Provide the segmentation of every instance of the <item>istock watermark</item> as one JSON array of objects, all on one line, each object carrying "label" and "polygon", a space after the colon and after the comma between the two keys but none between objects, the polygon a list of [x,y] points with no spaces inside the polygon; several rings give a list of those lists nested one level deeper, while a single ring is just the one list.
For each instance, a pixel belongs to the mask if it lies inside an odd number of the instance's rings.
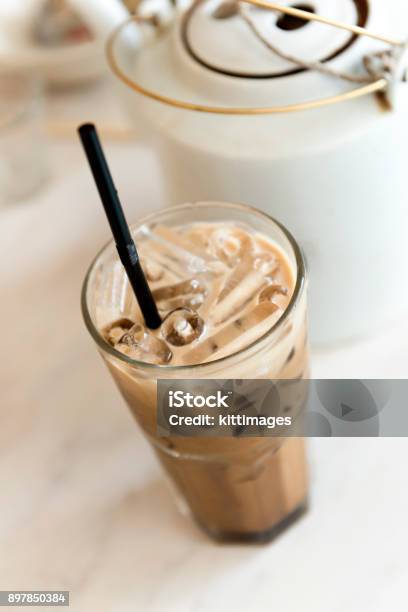
[{"label": "istock watermark", "polygon": [[230,408],[230,406],[227,402],[232,393],[231,391],[224,395],[223,396],[222,391],[218,390],[215,395],[209,395],[207,396],[199,394],[195,395],[189,392],[186,393],[181,390],[174,391],[170,390],[168,393],[168,403],[170,408],[185,408],[183,407],[192,408],[192,407],[199,408],[207,407],[210,408]]},{"label": "istock watermark", "polygon": [[181,380],[159,380],[157,394],[157,429],[160,436],[207,437],[259,437],[268,436],[289,437],[294,436],[319,437],[408,437],[408,380],[267,380],[263,379],[249,380],[233,380],[227,379],[195,380],[185,379]]}]

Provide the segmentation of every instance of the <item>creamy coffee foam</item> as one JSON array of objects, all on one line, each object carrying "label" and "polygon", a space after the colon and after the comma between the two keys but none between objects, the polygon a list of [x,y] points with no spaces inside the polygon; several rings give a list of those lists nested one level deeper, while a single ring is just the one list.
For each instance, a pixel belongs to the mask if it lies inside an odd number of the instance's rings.
[{"label": "creamy coffee foam", "polygon": [[264,236],[254,232],[244,225],[224,223],[195,223],[171,229],[163,226],[143,227],[137,241],[143,267],[163,320],[160,330],[146,330],[142,316],[130,288],[126,288],[125,300],[128,304],[128,316],[112,321],[101,330],[106,340],[120,352],[137,360],[160,365],[189,365],[208,362],[234,353],[246,347],[266,333],[281,317],[291,299],[295,283],[295,275],[286,256],[278,246]]}]

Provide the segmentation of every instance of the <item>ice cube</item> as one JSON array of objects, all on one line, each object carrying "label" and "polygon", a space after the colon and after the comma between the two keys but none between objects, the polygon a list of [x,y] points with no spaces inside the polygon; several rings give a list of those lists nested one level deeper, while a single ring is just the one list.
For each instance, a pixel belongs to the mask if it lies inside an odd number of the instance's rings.
[{"label": "ice cube", "polygon": [[164,365],[172,360],[172,352],[164,340],[158,338],[144,328],[141,324],[137,323],[125,332],[115,345],[116,349],[134,359],[157,365]]},{"label": "ice cube", "polygon": [[277,305],[270,302],[263,302],[257,305],[249,312],[229,323],[217,332],[186,353],[183,358],[184,363],[194,364],[206,362],[212,357],[217,357],[221,351],[228,353],[228,345],[241,336],[247,334],[248,340],[247,345],[258,336],[256,328],[266,321],[270,317],[275,314],[278,309]]},{"label": "ice cube", "polygon": [[124,317],[133,318],[135,301],[134,295],[129,285],[129,281],[122,264],[119,260],[115,260],[104,267],[98,267],[97,270],[96,282],[98,287],[96,306],[98,313],[98,327],[102,330],[106,331],[106,326],[116,317]]},{"label": "ice cube", "polygon": [[223,277],[216,277],[212,279],[207,295],[206,294],[203,304],[199,308],[199,312],[201,317],[206,320],[215,307],[217,301],[218,301],[220,293],[223,287],[225,282]]},{"label": "ice cube", "polygon": [[148,261],[161,268],[165,276],[175,280],[185,278],[186,274],[186,267],[183,263],[176,259],[172,258],[168,255],[159,251],[155,244],[150,243],[146,244],[142,243],[138,249],[140,255],[144,261]]},{"label": "ice cube", "polygon": [[255,256],[253,262],[253,267],[258,271],[265,277],[270,277],[274,275],[279,269],[279,262],[275,255],[271,253],[260,253]]},{"label": "ice cube", "polygon": [[156,262],[149,260],[143,259],[141,262],[142,267],[148,281],[151,282],[156,282],[162,279],[164,274],[164,270],[162,266],[161,266]]},{"label": "ice cube", "polygon": [[204,329],[204,321],[194,310],[185,308],[178,308],[167,315],[163,322],[161,330],[164,338],[168,343],[174,346],[183,346],[191,343],[195,340],[200,337]]},{"label": "ice cube", "polygon": [[259,295],[258,299],[259,303],[267,301],[272,301],[275,297],[279,295],[284,296],[288,296],[288,289],[279,284],[271,284],[264,288]]},{"label": "ice cube", "polygon": [[202,249],[206,251],[208,250],[209,240],[209,231],[208,226],[199,224],[199,225],[194,226],[185,230],[185,234],[189,241],[197,245]]},{"label": "ice cube", "polygon": [[203,248],[201,246],[199,242],[193,242],[188,236],[184,235],[177,231],[166,226],[157,225],[154,229],[153,233],[166,241],[166,242],[171,243],[186,252],[207,261],[212,261],[214,258]]},{"label": "ice cube", "polygon": [[251,299],[264,287],[267,281],[263,275],[253,268],[251,259],[246,258],[238,265],[227,280],[225,285],[219,297],[212,316],[215,323],[221,323],[235,315],[246,306]]},{"label": "ice cube", "polygon": [[141,231],[148,240],[148,250],[142,243],[141,250],[149,254],[156,260],[181,277],[186,276],[186,273],[194,274],[207,271],[208,267],[206,259],[201,252],[197,255],[197,250],[193,244],[191,249],[187,243],[187,239],[183,239],[177,232],[168,228],[163,229],[157,233],[156,228],[153,230],[147,226],[142,226]]},{"label": "ice cube", "polygon": [[106,340],[113,346],[120,340],[127,330],[129,330],[134,324],[134,322],[127,318],[122,318],[116,321],[115,321],[109,325],[103,330],[103,334]]},{"label": "ice cube", "polygon": [[248,233],[241,229],[236,227],[223,227],[213,231],[210,237],[209,244],[210,252],[217,258],[221,260],[231,267],[235,265],[242,258],[252,252],[254,243],[252,238]]},{"label": "ice cube", "polygon": [[146,333],[144,327],[140,324],[136,322],[130,329],[126,331],[118,341],[118,344],[123,344],[130,347],[134,348],[139,347],[144,340]]},{"label": "ice cube", "polygon": [[207,289],[203,282],[197,279],[191,279],[174,284],[163,286],[153,291],[153,296],[159,309],[164,311],[171,310],[183,307],[196,309],[202,304],[207,293]]},{"label": "ice cube", "polygon": [[252,259],[249,257],[245,257],[229,274],[226,279],[223,287],[219,295],[217,302],[222,302],[243,280],[249,273],[253,271]]}]

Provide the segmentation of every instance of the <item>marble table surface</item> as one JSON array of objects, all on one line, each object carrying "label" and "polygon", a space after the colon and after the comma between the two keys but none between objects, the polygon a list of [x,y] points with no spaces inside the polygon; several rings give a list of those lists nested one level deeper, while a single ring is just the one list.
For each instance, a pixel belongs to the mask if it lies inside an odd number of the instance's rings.
[{"label": "marble table surface", "polygon": [[[179,515],[160,471],[90,341],[80,316],[79,295],[84,273],[97,248],[108,238],[107,226],[78,145],[73,141],[53,142],[54,175],[46,189],[29,201],[0,210],[1,361],[0,444],[0,589],[62,589],[71,591],[71,609],[77,612],[123,612],[127,611],[196,612],[246,611],[377,612],[406,610],[406,586],[408,578],[408,541],[407,526],[408,492],[406,470],[408,447],[406,439],[322,439],[310,441],[312,485],[311,508],[307,516],[269,547],[224,546],[211,543],[187,518]],[[328,351],[313,351],[314,377],[408,378],[408,321],[399,321],[359,344]],[[152,154],[137,143],[111,142],[106,149],[130,219],[161,206],[163,199]]]}]

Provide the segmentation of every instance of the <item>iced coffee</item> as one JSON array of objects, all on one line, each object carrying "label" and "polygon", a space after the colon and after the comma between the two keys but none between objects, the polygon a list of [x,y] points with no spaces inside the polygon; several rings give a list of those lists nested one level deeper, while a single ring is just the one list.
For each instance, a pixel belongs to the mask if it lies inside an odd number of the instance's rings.
[{"label": "iced coffee", "polygon": [[[306,507],[308,486],[304,442],[302,438],[250,437],[206,437],[160,436],[157,432],[157,383],[158,379],[299,379],[308,377],[305,273],[302,257],[294,240],[284,228],[262,213],[244,206],[213,203],[203,203],[172,208],[154,215],[132,229],[145,273],[163,321],[158,330],[147,329],[123,269],[111,244],[100,253],[88,273],[83,292],[83,307],[86,322],[120,390],[184,503],[200,526],[217,539],[248,541],[267,541],[302,514]],[[283,409],[288,415],[295,407],[288,405]]]}]

